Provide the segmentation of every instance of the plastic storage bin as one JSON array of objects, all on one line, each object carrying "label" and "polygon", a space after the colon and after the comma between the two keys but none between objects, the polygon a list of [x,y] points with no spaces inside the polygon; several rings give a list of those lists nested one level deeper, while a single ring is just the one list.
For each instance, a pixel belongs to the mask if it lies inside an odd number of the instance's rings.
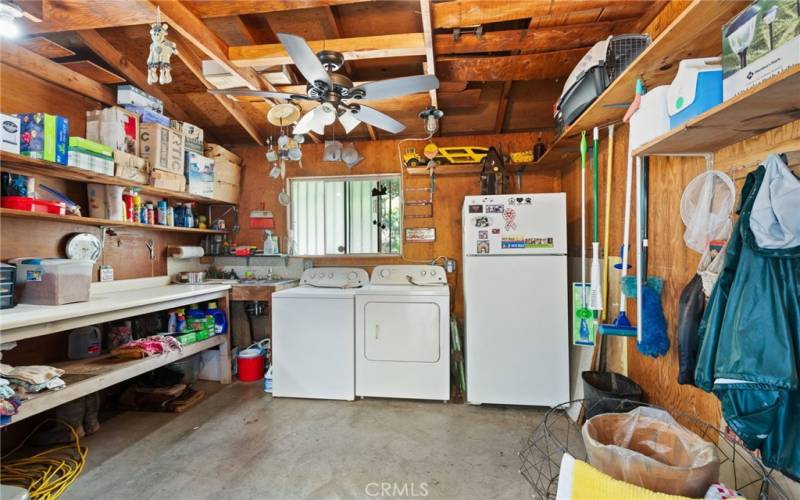
[{"label": "plastic storage bin", "polygon": [[0,263],[0,309],[6,309],[15,307],[16,303],[15,296],[14,296],[16,276],[16,267],[12,265],[4,263]]},{"label": "plastic storage bin", "polygon": [[697,59],[687,59],[680,62],[678,71],[668,90],[667,99],[668,113],[670,117],[670,127],[673,128],[721,103],[723,99],[722,84],[722,70],[719,57]]},{"label": "plastic storage bin", "polygon": [[88,260],[51,259],[21,258],[10,261],[17,266],[16,285],[19,289],[21,303],[41,305],[58,305],[77,302],[84,302],[89,300],[93,262]]},{"label": "plastic storage bin", "polygon": [[91,326],[74,329],[68,335],[68,358],[74,360],[98,356],[100,355],[102,347],[102,335],[100,329],[95,326]]},{"label": "plastic storage bin", "polygon": [[670,131],[670,119],[667,108],[667,96],[670,85],[663,85],[653,88],[642,96],[639,109],[631,116],[629,128],[629,149],[633,150],[646,143]]},{"label": "plastic storage bin", "polygon": [[55,202],[27,197],[15,196],[3,196],[0,202],[0,207],[33,212],[46,213],[61,215],[65,215],[66,211],[65,204],[60,202]]}]

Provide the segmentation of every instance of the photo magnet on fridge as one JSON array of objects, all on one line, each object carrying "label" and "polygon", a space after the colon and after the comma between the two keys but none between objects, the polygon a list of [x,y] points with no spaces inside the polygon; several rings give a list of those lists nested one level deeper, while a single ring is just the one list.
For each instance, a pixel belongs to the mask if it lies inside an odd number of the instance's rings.
[{"label": "photo magnet on fridge", "polygon": [[488,227],[492,224],[491,223],[489,218],[485,216],[481,216],[479,217],[475,217],[473,220],[474,226],[481,228]]},{"label": "photo magnet on fridge", "polygon": [[478,239],[481,240],[487,240],[488,238],[488,231],[486,230],[479,230],[478,233]]},{"label": "photo magnet on fridge", "polygon": [[503,213],[504,211],[504,205],[487,205],[486,208],[486,213]]},{"label": "photo magnet on fridge", "polygon": [[480,240],[478,241],[477,242],[477,253],[480,254],[486,254],[490,253],[490,246],[488,241],[486,240]]},{"label": "photo magnet on fridge", "polygon": [[469,213],[483,213],[483,205],[469,205],[468,209]]}]

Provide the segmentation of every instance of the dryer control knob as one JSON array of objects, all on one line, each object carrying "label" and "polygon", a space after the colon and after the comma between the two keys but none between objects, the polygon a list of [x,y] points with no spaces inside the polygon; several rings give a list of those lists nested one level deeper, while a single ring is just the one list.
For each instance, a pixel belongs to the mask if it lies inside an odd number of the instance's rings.
[{"label": "dryer control knob", "polygon": [[421,270],[420,273],[421,276],[425,276],[427,273],[425,270]]},{"label": "dryer control knob", "polygon": [[387,269],[382,269],[379,274],[380,274],[381,277],[386,278],[390,275],[390,271]]},{"label": "dryer control knob", "polygon": [[328,274],[328,278],[333,279],[334,277],[334,272],[333,274],[332,272]]},{"label": "dryer control knob", "polygon": [[431,270],[431,276],[436,276],[437,273],[436,270]]},{"label": "dryer control knob", "polygon": [[351,281],[355,281],[357,278],[357,273],[353,272],[350,272],[348,275],[348,279]]}]

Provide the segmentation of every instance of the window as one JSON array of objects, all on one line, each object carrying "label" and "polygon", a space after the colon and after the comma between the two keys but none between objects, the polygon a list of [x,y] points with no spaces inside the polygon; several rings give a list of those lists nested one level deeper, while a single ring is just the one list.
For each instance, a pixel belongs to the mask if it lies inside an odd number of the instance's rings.
[{"label": "window", "polygon": [[298,178],[290,179],[289,184],[291,202],[289,219],[295,254],[300,255],[401,254],[401,212],[400,179],[398,175],[375,176]]}]

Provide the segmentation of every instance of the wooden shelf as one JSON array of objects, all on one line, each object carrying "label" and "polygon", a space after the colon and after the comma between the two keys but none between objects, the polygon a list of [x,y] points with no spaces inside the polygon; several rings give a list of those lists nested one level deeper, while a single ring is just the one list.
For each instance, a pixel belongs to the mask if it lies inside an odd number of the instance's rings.
[{"label": "wooden shelf", "polygon": [[[482,164],[458,164],[454,165],[440,165],[434,168],[436,176],[449,175],[479,175],[482,169]],[[407,167],[405,170],[408,175],[415,176],[428,176],[430,173],[428,167],[425,166],[421,167]],[[506,163],[506,168],[511,172],[515,172],[526,167],[534,165],[534,162],[528,163]]]},{"label": "wooden shelf", "polygon": [[737,0],[725,2],[694,0],[609,86],[552,144],[539,161],[533,164],[533,168],[565,167],[573,163],[580,155],[579,146],[582,131],[586,131],[590,138],[593,127],[603,127],[620,122],[634,96],[636,79],[642,78],[646,87],[651,89],[671,82],[677,71],[679,62],[684,59],[718,55],[721,51],[721,29],[724,24],[749,5],[749,1]]},{"label": "wooden shelf", "polygon": [[55,214],[34,212],[5,208],[0,208],[0,218],[4,217],[23,218],[80,224],[98,227],[104,226],[119,227],[133,227],[146,230],[178,232],[201,234],[225,234],[226,230],[220,230],[189,228],[151,224],[145,224],[117,221],[113,220],[69,215],[59,215]]},{"label": "wooden shelf", "polygon": [[217,335],[201,342],[185,345],[180,352],[171,352],[140,359],[118,359],[108,355],[87,359],[56,364],[54,366],[66,370],[62,377],[67,385],[63,389],[56,391],[46,391],[35,394],[31,399],[23,401],[17,414],[12,417],[12,424],[60,405],[108,387],[208,349],[226,343],[228,335]]},{"label": "wooden shelf", "polygon": [[790,96],[800,96],[800,66],[795,66],[775,76],[671,130],[667,133],[636,149],[633,154],[638,156],[649,155],[664,155],[686,153],[706,153],[713,152],[773,128],[777,128],[798,118],[798,111]]},{"label": "wooden shelf", "polygon": [[141,194],[157,197],[211,204],[222,204],[231,205],[231,203],[189,193],[162,189],[116,177],[98,173],[43,160],[35,159],[7,152],[0,151],[0,171],[17,173],[25,175],[39,175],[73,181],[130,187],[137,188]]}]

